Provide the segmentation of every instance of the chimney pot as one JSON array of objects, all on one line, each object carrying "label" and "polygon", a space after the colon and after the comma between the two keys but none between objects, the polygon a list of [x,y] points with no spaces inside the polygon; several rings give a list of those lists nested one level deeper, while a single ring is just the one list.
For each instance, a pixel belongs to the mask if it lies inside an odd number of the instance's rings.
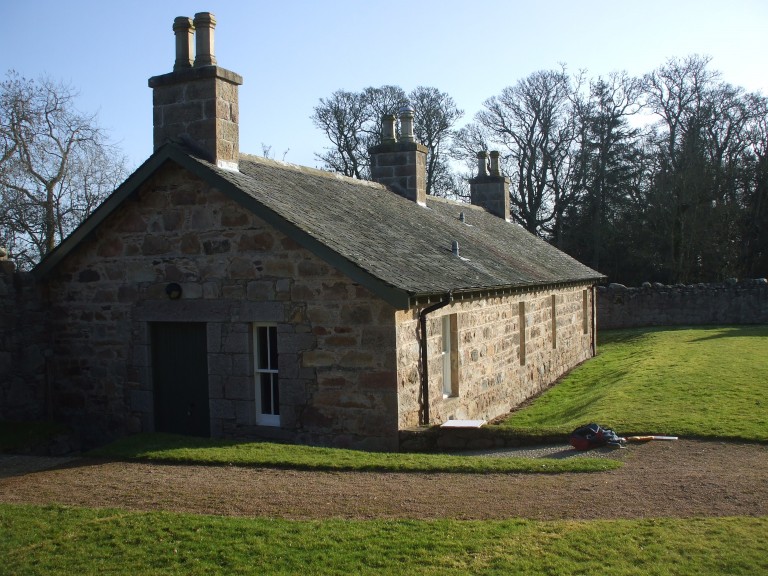
[{"label": "chimney pot", "polygon": [[408,142],[415,142],[413,119],[414,119],[415,111],[409,104],[400,108],[399,115],[400,113],[401,131],[401,141]]},{"label": "chimney pot", "polygon": [[183,69],[191,68],[193,61],[192,55],[193,45],[194,26],[191,18],[181,16],[174,19],[173,30],[175,34],[176,44],[176,58],[173,70],[176,71]]},{"label": "chimney pot", "polygon": [[500,153],[497,151],[490,151],[490,176],[501,176],[499,164]]},{"label": "chimney pot", "polygon": [[478,176],[470,180],[470,200],[471,204],[483,207],[489,212],[508,221],[510,216],[509,180],[500,173],[499,164],[500,155],[498,151],[490,151],[490,175],[488,171],[488,152],[482,151],[477,153],[478,171]]},{"label": "chimney pot", "polygon": [[196,55],[194,61],[194,67],[199,67],[212,65],[216,65],[216,59],[214,55],[214,30],[216,23],[214,15],[209,12],[201,12],[195,14],[193,23],[196,31]]},{"label": "chimney pot", "polygon": [[488,155],[486,151],[482,151],[477,153],[478,171],[478,177],[483,177],[488,176]]},{"label": "chimney pot", "polygon": [[381,140],[382,144],[391,144],[396,142],[395,121],[396,119],[394,115],[390,114],[386,114],[382,116],[382,127]]}]

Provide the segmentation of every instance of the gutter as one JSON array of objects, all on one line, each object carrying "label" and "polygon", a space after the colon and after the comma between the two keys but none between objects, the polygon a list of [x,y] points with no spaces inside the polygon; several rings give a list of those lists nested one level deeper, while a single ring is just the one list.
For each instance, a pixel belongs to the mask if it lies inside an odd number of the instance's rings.
[{"label": "gutter", "polygon": [[450,304],[453,300],[453,293],[449,292],[447,296],[439,302],[424,308],[419,313],[419,327],[420,335],[419,339],[421,366],[422,367],[420,375],[421,379],[421,402],[420,425],[429,425],[430,417],[429,390],[428,356],[427,343],[427,329],[426,316],[431,313]]}]

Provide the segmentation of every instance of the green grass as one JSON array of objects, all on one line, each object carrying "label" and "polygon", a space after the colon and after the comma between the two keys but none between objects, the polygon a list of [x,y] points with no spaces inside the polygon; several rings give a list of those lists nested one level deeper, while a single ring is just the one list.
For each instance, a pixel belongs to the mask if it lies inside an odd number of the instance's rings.
[{"label": "green grass", "polygon": [[597,357],[582,365],[526,408],[512,415],[500,426],[523,435],[560,434],[569,432],[580,425],[594,421],[614,429],[620,434],[646,433],[768,442],[768,326],[740,326],[734,327],[626,330],[600,333],[599,353]]},{"label": "green grass", "polygon": [[[669,576],[722,574],[737,575],[768,574],[768,517],[586,521],[421,521],[399,520],[345,521],[296,521],[199,516],[166,512],[138,512],[0,504],[0,573],[12,575],[171,574],[404,574],[413,575],[494,574],[559,575],[592,574]],[[600,356],[577,369],[530,406],[512,416],[499,431],[504,434],[563,435],[582,423],[597,421],[624,433],[648,433],[768,441],[768,327],[752,327],[618,331],[601,334]],[[560,465],[584,465],[589,460],[495,460],[442,455],[386,454],[263,443],[241,443],[159,435],[143,435],[122,440],[99,452],[103,457],[334,470],[448,471],[453,472],[528,471],[518,466],[542,467],[537,472],[556,472]],[[596,464],[613,466],[618,464],[597,458]]]},{"label": "green grass", "polygon": [[330,575],[367,574],[450,575],[457,574],[554,575],[588,574],[635,575],[685,575],[708,574],[751,575],[768,573],[767,538],[768,518],[647,519],[632,521],[403,521],[294,521],[200,516],[162,512],[149,513],[55,507],[0,505],[0,551],[4,575],[199,574],[325,574]]},{"label": "green grass", "polygon": [[54,436],[67,432],[66,427],[57,423],[44,421],[22,422],[0,421],[0,452],[13,450],[26,449],[33,447],[39,444],[44,444]]},{"label": "green grass", "polygon": [[596,472],[614,469],[621,466],[620,462],[603,458],[546,459],[514,458],[483,458],[442,454],[385,453],[260,442],[243,442],[209,439],[163,434],[142,434],[121,439],[103,448],[92,451],[87,455],[109,458],[217,465],[230,465],[344,471],[437,472],[479,473],[499,472],[504,473],[522,472],[528,473]]}]

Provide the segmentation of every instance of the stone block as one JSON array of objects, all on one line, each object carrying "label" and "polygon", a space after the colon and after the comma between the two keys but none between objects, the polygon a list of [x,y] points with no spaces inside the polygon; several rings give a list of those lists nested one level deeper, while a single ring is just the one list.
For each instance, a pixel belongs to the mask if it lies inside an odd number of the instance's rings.
[{"label": "stone block", "polygon": [[210,353],[208,356],[208,366],[209,374],[215,374],[228,376],[232,374],[232,359],[231,355],[218,353]]},{"label": "stone block", "polygon": [[[222,289],[219,282],[215,281],[211,281],[202,283],[203,293],[203,298],[207,299],[212,300],[218,299],[222,297]],[[241,295],[244,293],[244,289],[241,287],[237,287],[241,290],[237,293]],[[233,296],[229,295],[226,297],[230,298]]]},{"label": "stone block", "polygon": [[154,402],[153,394],[151,391],[141,390],[131,390],[128,392],[129,402],[129,409],[135,412],[144,413],[149,413],[153,412]]},{"label": "stone block", "polygon": [[327,265],[321,262],[317,262],[308,260],[303,260],[297,264],[297,271],[299,276],[310,277],[320,277],[328,275],[329,269]]},{"label": "stone block", "polygon": [[196,282],[186,282],[181,284],[182,288],[182,298],[190,300],[195,299],[201,299],[203,296],[203,289],[201,284]]},{"label": "stone block", "polygon": [[230,377],[225,379],[223,384],[224,392],[223,397],[230,400],[246,400],[252,402],[254,401],[254,382],[252,378],[246,377]]},{"label": "stone block", "polygon": [[232,248],[229,239],[223,238],[216,238],[202,241],[203,253],[207,255],[223,254],[231,252]]},{"label": "stone block", "polygon": [[275,260],[271,259],[264,262],[264,275],[280,278],[293,278],[295,275],[295,267],[294,263],[286,260]]},{"label": "stone block", "polygon": [[367,325],[372,322],[372,316],[370,306],[363,304],[343,304],[340,310],[340,317],[342,321],[347,324],[360,324]]},{"label": "stone block", "polygon": [[249,281],[246,288],[246,295],[249,300],[256,300],[260,301],[269,300],[273,300],[275,295],[274,282],[269,280],[263,281]]},{"label": "stone block", "polygon": [[169,192],[169,198],[168,200],[169,204],[177,207],[190,206],[199,204],[201,200],[201,196],[197,188],[192,186],[182,186],[173,188]]},{"label": "stone block", "polygon": [[236,355],[241,354],[247,354],[249,349],[249,330],[239,330],[229,329],[226,334],[222,334],[222,343],[221,350],[222,352]]},{"label": "stone block", "polygon": [[[221,210],[221,225],[226,228],[232,229],[233,228],[238,228],[246,226],[251,222],[251,218],[248,213],[238,206],[234,206],[224,205]],[[237,247],[242,250],[242,245]]]},{"label": "stone block", "polygon": [[339,362],[340,365],[345,367],[357,369],[362,368],[376,368],[377,364],[375,355],[372,352],[359,350],[352,350],[354,351],[349,351],[344,354]]},{"label": "stone block", "polygon": [[252,365],[253,359],[247,348],[245,348],[245,353],[232,354],[232,376],[247,376],[252,374],[253,369]]},{"label": "stone block", "polygon": [[306,351],[301,354],[302,359],[301,364],[303,367],[312,368],[320,368],[333,366],[337,360],[336,354],[323,350],[309,350],[311,351]]},{"label": "stone block", "polygon": [[168,238],[164,236],[153,236],[149,235],[145,236],[142,244],[141,253],[146,256],[166,254],[171,251],[172,248]]},{"label": "stone block", "polygon": [[255,410],[256,408],[254,400],[234,400],[233,403],[235,410],[235,417],[237,425],[246,426],[250,426],[255,424]]},{"label": "stone block", "polygon": [[212,419],[235,419],[235,406],[233,400],[223,399],[211,399],[209,404],[210,410],[210,415]]}]

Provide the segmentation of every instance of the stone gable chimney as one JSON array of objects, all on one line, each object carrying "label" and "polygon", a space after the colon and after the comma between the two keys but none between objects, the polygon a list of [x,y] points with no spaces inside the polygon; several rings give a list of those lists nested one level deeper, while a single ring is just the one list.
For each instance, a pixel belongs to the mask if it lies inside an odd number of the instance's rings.
[{"label": "stone gable chimney", "polygon": [[478,176],[469,180],[470,186],[470,204],[483,207],[489,212],[509,222],[510,214],[509,180],[501,174],[499,164],[499,151],[490,151],[490,167],[488,163],[489,153],[483,151],[477,153],[478,167]]},{"label": "stone gable chimney", "polygon": [[413,127],[414,110],[410,107],[403,107],[400,111],[401,132],[400,141],[397,140],[394,115],[383,115],[382,120],[382,139],[380,144],[369,148],[372,180],[391,188],[398,194],[421,205],[426,207],[426,169],[427,147],[416,142]]},{"label": "stone gable chimney", "polygon": [[[239,158],[239,123],[238,86],[243,83],[242,76],[217,66],[214,51],[214,30],[216,23],[214,15],[209,12],[196,13],[194,20],[187,17],[176,17],[173,25],[176,41],[176,56],[173,72],[150,78],[148,82],[153,91],[154,150],[168,142],[175,142],[183,145],[203,158],[224,168],[237,170]],[[196,49],[193,56],[193,36]]]}]

